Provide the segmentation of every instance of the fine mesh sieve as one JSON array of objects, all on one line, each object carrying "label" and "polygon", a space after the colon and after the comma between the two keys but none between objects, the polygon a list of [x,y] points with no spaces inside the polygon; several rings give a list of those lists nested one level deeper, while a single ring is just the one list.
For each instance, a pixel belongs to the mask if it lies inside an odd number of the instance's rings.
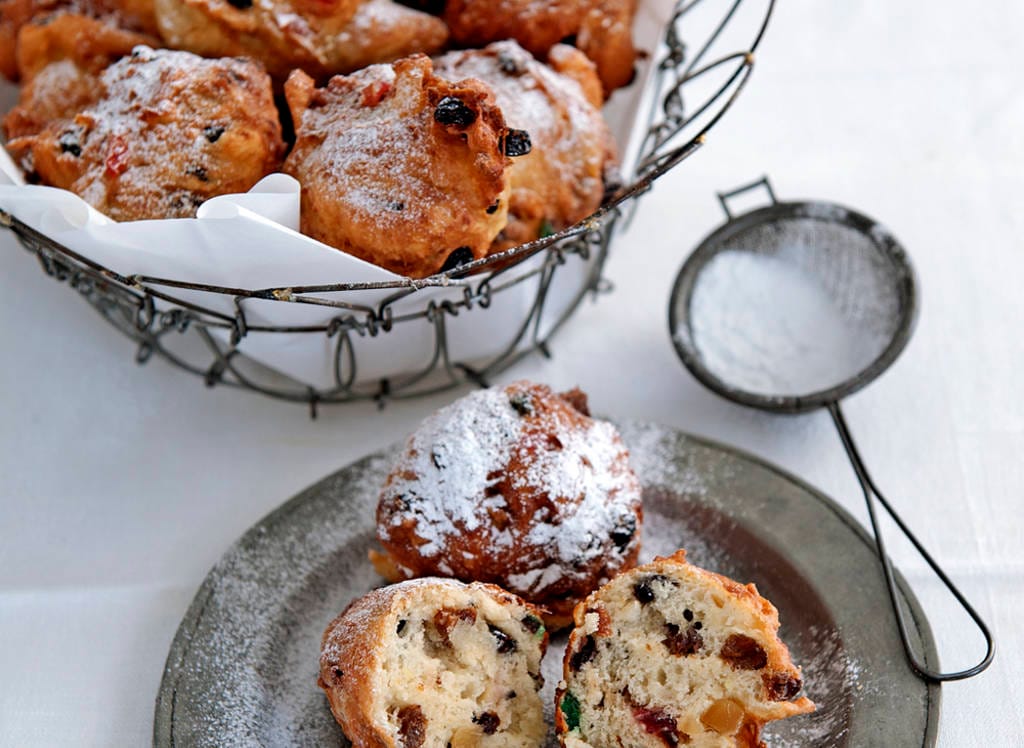
[{"label": "fine mesh sieve", "polygon": [[[700,382],[718,394],[737,403],[771,412],[792,414],[827,408],[862,488],[897,624],[910,665],[923,679],[942,681],[968,678],[986,669],[994,657],[994,642],[989,628],[880,492],[862,460],[840,407],[840,400],[871,382],[894,362],[908,342],[916,322],[917,298],[915,275],[906,252],[886,228],[858,212],[824,202],[779,203],[767,178],[718,196],[729,219],[702,242],[682,266],[670,296],[669,321],[673,343],[684,364]],[[877,500],[980,629],[988,647],[982,661],[967,669],[946,674],[928,669],[909,642],[907,617],[898,600],[894,575],[876,513]],[[769,205],[734,217],[728,201],[761,186],[772,200]]]}]

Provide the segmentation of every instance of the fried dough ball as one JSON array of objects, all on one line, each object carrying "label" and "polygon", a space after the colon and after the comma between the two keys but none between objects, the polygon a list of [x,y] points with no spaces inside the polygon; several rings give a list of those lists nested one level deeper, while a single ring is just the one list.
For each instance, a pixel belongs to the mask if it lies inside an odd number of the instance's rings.
[{"label": "fried dough ball", "polygon": [[155,0],[160,30],[169,45],[209,57],[245,55],[260,60],[276,80],[283,81],[293,69],[301,69],[321,81],[334,74],[351,72],[372,64],[386,62],[417,52],[435,53],[444,46],[448,37],[447,27],[440,19],[385,0],[267,0],[257,3],[252,0]]},{"label": "fried dough ball", "polygon": [[418,54],[389,65],[375,65],[348,76],[336,76],[323,88],[316,89],[310,76],[295,70],[284,89],[296,129],[296,142],[283,168],[302,183],[302,231],[314,238],[397,273],[421,279],[445,268],[483,257],[507,219],[511,159],[505,155],[505,145],[525,135],[509,131],[491,90],[479,81],[449,82],[436,75],[428,57]]},{"label": "fried dough ball", "polygon": [[371,551],[371,562],[389,580],[435,575],[496,584],[545,609],[545,622],[553,631],[571,622],[574,605],[597,587],[637,562],[643,517],[640,482],[629,463],[629,453],[612,423],[590,418],[586,395],[578,389],[558,395],[546,386],[524,381],[474,392],[429,416],[413,433],[385,481],[377,508],[377,536],[385,552]]},{"label": "fried dough ball", "polygon": [[133,48],[150,40],[149,36],[111,26],[103,20],[73,13],[61,13],[42,22],[32,22],[23,26],[19,32],[17,52],[22,79],[19,102],[5,117],[3,123],[6,136],[9,140],[39,133],[49,123],[70,118],[99,99],[102,93],[99,76],[108,65],[131,52]]},{"label": "fried dough ball", "polygon": [[569,40],[595,63],[606,95],[629,83],[633,79],[636,54],[632,39],[632,28],[637,0],[554,0],[548,3],[537,0],[448,0],[444,15],[454,40],[461,45],[475,47],[506,39],[513,39],[542,60],[557,43]]},{"label": "fried dough ball", "polygon": [[615,143],[600,111],[601,89],[592,64],[578,49],[558,44],[550,52],[551,67],[539,62],[513,40],[491,44],[487,49],[453,52],[437,60],[437,72],[452,79],[477,78],[491,86],[508,125],[529,132],[532,149],[529,154],[513,161],[508,223],[492,246],[492,253],[537,239],[543,234],[561,230],[592,214],[602,204],[605,174],[615,163]]},{"label": "fried dough ball", "polygon": [[[79,53],[72,53],[72,43],[87,44],[96,52],[102,49],[104,44],[113,44],[119,32],[132,32],[136,34],[133,44],[157,44],[157,30],[152,0],[0,0],[0,74],[12,81],[17,81],[21,76],[28,77],[46,64],[62,57],[81,57]],[[23,49],[22,33],[29,24],[42,29],[66,16],[91,18],[95,23],[90,27],[79,24],[74,35],[66,27],[58,34],[48,34],[44,40],[53,47],[40,49],[38,39],[27,49]],[[60,57],[54,56],[54,48],[65,51]]]},{"label": "fried dough ball", "polygon": [[133,54],[110,66],[100,77],[101,97],[69,119],[53,121],[38,134],[12,140],[7,146],[26,171],[44,183],[73,191],[97,209],[120,221],[194,216],[198,205],[214,195],[244,191],[278,167],[284,148],[269,77],[255,62],[235,59],[205,60],[189,53],[138,47]]}]

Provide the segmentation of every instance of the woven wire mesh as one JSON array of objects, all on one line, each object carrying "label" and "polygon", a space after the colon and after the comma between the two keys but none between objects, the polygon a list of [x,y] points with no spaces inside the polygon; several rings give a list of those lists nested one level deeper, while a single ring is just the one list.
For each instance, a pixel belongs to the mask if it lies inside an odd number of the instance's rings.
[{"label": "woven wire mesh", "polygon": [[[253,289],[223,287],[165,278],[117,273],[50,239],[0,208],[0,224],[13,231],[24,248],[35,255],[47,275],[74,288],[97,312],[136,343],[136,361],[142,365],[155,355],[204,379],[207,386],[221,384],[255,391],[275,398],[308,403],[314,416],[319,404],[372,399],[380,403],[425,395],[469,383],[486,387],[490,378],[536,351],[550,357],[550,341],[587,296],[605,293],[612,287],[602,274],[611,241],[624,217],[656,180],[704,145],[706,135],[732,105],[750,77],[755,52],[767,27],[775,0],[732,0],[691,53],[685,38],[688,20],[698,6],[710,4],[710,0],[680,0],[675,6],[651,81],[647,131],[639,152],[635,180],[612,195],[598,211],[578,224],[540,239],[425,279],[405,279],[380,283],[341,283],[312,286]],[[332,343],[334,383],[329,387],[315,389],[253,362],[239,349],[247,335],[254,333],[326,336]],[[449,320],[459,314],[484,314],[496,296],[522,284],[533,284],[535,290],[528,308],[499,351],[481,360],[455,360],[449,340]],[[426,322],[433,338],[429,357],[406,374],[367,381],[361,380],[357,346],[414,322]],[[327,323],[308,326],[278,326],[249,324],[245,307],[254,300],[315,305],[337,310]],[[710,53],[743,5],[760,2],[764,9],[748,48],[722,55]],[[559,314],[544,316],[552,283],[568,263],[580,263],[579,285]],[[233,314],[195,302],[195,291],[230,297]],[[363,304],[353,298],[392,289],[383,301]],[[410,310],[410,296],[433,296]],[[446,288],[444,300],[425,291]],[[325,295],[346,292],[345,300]]]}]

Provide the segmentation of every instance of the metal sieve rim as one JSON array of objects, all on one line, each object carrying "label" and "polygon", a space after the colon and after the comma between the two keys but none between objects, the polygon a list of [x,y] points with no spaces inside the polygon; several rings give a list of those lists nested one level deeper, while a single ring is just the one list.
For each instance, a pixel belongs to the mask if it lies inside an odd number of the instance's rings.
[{"label": "metal sieve rim", "polygon": [[[670,338],[679,358],[692,375],[705,386],[724,398],[743,405],[777,413],[798,414],[827,406],[861,389],[879,376],[896,360],[908,343],[917,321],[919,300],[915,270],[904,248],[883,225],[859,212],[837,204],[820,201],[776,202],[729,219],[701,241],[682,265],[670,294],[668,311]],[[817,220],[843,225],[864,235],[893,268],[899,305],[899,321],[887,345],[871,363],[849,378],[830,388],[799,395],[769,395],[747,391],[723,380],[706,367],[693,339],[690,314],[690,303],[697,279],[710,260],[725,249],[729,239],[756,226],[794,218]]]}]

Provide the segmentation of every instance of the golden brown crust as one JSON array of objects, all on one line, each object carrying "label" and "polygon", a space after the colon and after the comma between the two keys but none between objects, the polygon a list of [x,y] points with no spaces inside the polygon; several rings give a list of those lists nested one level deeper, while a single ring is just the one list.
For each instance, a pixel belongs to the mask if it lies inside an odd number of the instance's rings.
[{"label": "golden brown crust", "polygon": [[375,645],[383,638],[388,619],[387,615],[401,591],[399,587],[392,586],[373,591],[354,601],[326,627],[322,638],[319,685],[325,692],[332,712],[350,741],[357,746],[379,746],[383,748],[393,748],[394,744],[374,729],[371,715],[373,691],[369,686],[378,667],[378,650]]},{"label": "golden brown crust", "polygon": [[138,31],[154,37],[159,37],[159,31],[154,4],[154,0],[103,0],[111,7],[121,20],[120,25],[125,28]]},{"label": "golden brown crust", "polygon": [[596,65],[606,96],[619,88],[626,86],[633,80],[637,53],[632,41],[632,28],[636,7],[636,0],[597,0],[589,5],[576,37],[576,44]]},{"label": "golden brown crust", "polygon": [[38,134],[50,123],[70,119],[76,113],[94,103],[103,94],[98,76],[79,67],[71,60],[63,60],[48,65],[31,80],[23,84],[20,91],[19,102],[3,119],[3,127],[6,138],[10,141]]},{"label": "golden brown crust", "polygon": [[547,64],[558,73],[576,81],[584,97],[594,109],[600,110],[604,102],[600,78],[597,76],[595,64],[586,56],[573,47],[563,44],[558,44],[551,48],[547,57]]},{"label": "golden brown crust", "polygon": [[627,453],[612,425],[592,420],[574,406],[582,403],[578,391],[564,399],[545,386],[519,381],[504,388],[474,393],[429,418],[412,437],[387,481],[377,510],[378,537],[392,562],[376,561],[377,568],[410,576],[440,575],[495,583],[546,609],[547,627],[555,630],[569,624],[575,603],[613,575],[636,564],[642,520],[639,482],[629,466]]},{"label": "golden brown crust", "polygon": [[615,163],[615,143],[600,111],[601,88],[592,63],[575,48],[556,44],[549,57],[553,68],[539,62],[513,40],[493,44],[484,49],[448,53],[437,61],[438,71],[450,78],[476,77],[492,87],[509,127],[530,133],[531,152],[514,160],[511,174],[512,186],[509,208],[509,221],[490,249],[493,254],[571,226],[598,210],[605,193],[604,175]]},{"label": "golden brown crust", "polygon": [[101,96],[69,118],[49,122],[38,134],[17,138],[7,146],[24,167],[46,184],[69,189],[112,218],[122,221],[193,216],[199,204],[213,195],[247,191],[258,180],[277,168],[284,148],[269,78],[256,64],[245,60],[204,60],[187,53],[138,47],[133,54],[108,68],[100,78]]},{"label": "golden brown crust", "polygon": [[490,89],[478,81],[449,82],[435,75],[429,58],[420,54],[389,65],[372,66],[350,76],[335,76],[325,88],[316,89],[310,77],[297,70],[284,87],[296,130],[296,142],[283,168],[302,183],[302,230],[310,236],[396,273],[419,278],[438,273],[453,253],[462,252],[465,260],[482,258],[506,220],[511,160],[504,155],[503,142],[508,131]]},{"label": "golden brown crust", "polygon": [[479,46],[509,38],[514,39],[533,54],[543,59],[557,43],[571,39],[580,50],[595,62],[606,95],[632,81],[636,53],[632,41],[632,25],[637,0],[555,0],[551,2],[536,0],[448,0],[444,16],[455,41],[466,46]]},{"label": "golden brown crust", "polygon": [[261,61],[276,80],[284,81],[293,69],[300,69],[320,81],[334,74],[353,72],[370,64],[386,62],[417,52],[431,54],[440,50],[448,39],[447,26],[439,19],[386,0],[272,0],[258,3],[242,0],[156,0],[157,16],[162,34],[169,45],[207,56],[250,56]]},{"label": "golden brown crust", "polygon": [[99,99],[102,94],[100,73],[112,62],[129,53],[135,46],[155,41],[151,37],[109,25],[107,21],[79,14],[62,12],[41,22],[30,22],[19,31],[17,53],[22,79],[19,102],[3,119],[3,128],[9,140],[37,134],[50,123],[70,118]]},{"label": "golden brown crust", "polygon": [[[157,44],[156,29],[151,0],[0,0],[0,73],[14,82],[51,62],[68,56],[83,62],[83,53],[70,45],[72,41],[90,48],[94,55],[112,44],[120,48],[124,45],[116,40],[118,32],[136,34],[134,44]],[[64,53],[57,57],[53,53],[61,34],[50,34],[43,37],[51,49],[36,49],[23,50],[22,32],[29,26],[45,27],[66,14],[94,20],[97,24],[91,28],[79,26],[83,31],[77,37],[64,37]],[[117,58],[112,56],[107,63]]]},{"label": "golden brown crust", "polygon": [[0,74],[12,81],[17,81],[19,77],[17,62],[17,38],[21,28],[35,17],[51,11],[56,6],[56,2],[44,4],[38,0],[0,0]]},{"label": "golden brown crust", "polygon": [[580,23],[585,0],[554,0],[550,2],[540,2],[533,0],[447,0],[444,17],[456,42],[466,46],[483,46],[492,42],[512,38],[535,55],[544,56],[551,47],[574,34]]},{"label": "golden brown crust", "polygon": [[23,80],[29,80],[44,67],[54,62],[65,59],[73,60],[81,70],[97,74],[113,62],[128,54],[138,45],[152,45],[158,43],[154,37],[112,25],[107,20],[74,13],[61,13],[41,22],[28,23],[19,31],[17,51],[18,67]]}]

